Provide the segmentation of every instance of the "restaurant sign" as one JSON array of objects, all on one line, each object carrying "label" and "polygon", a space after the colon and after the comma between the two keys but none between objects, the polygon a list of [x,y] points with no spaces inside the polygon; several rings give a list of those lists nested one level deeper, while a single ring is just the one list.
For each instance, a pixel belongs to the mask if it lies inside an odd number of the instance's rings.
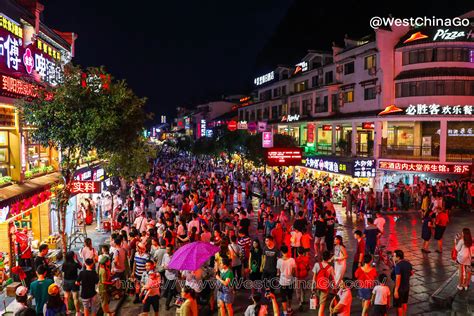
[{"label": "restaurant sign", "polygon": [[351,175],[349,164],[345,162],[341,162],[334,159],[328,159],[317,157],[309,157],[304,161],[304,166],[312,169],[339,174]]},{"label": "restaurant sign", "polygon": [[410,104],[405,110],[405,114],[410,116],[421,115],[473,115],[473,105],[443,105],[432,103],[434,104],[414,104],[416,105]]},{"label": "restaurant sign", "polygon": [[354,161],[353,166],[353,177],[356,178],[371,178],[375,177],[375,172],[376,164],[374,159],[359,159]]},{"label": "restaurant sign", "polygon": [[471,164],[449,163],[432,163],[406,162],[402,162],[387,160],[378,160],[378,168],[383,170],[396,171],[420,172],[444,174],[467,174],[471,172]]},{"label": "restaurant sign", "polygon": [[69,185],[71,194],[88,193],[101,193],[101,182],[99,181],[72,181]]}]

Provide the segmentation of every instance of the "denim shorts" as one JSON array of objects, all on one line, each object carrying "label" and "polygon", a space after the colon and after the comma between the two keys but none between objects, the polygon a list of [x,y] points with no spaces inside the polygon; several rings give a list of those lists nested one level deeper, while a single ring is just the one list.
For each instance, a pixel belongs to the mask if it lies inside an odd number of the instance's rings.
[{"label": "denim shorts", "polygon": [[97,303],[97,295],[94,296],[94,297],[86,299],[82,298],[81,299],[84,309],[90,310],[93,314],[96,314],[99,308],[97,307],[99,307]]},{"label": "denim shorts", "polygon": [[226,304],[232,304],[234,300],[234,296],[232,292],[219,290],[217,294],[217,299],[221,301]]},{"label": "denim shorts", "polygon": [[63,290],[66,292],[78,292],[79,290],[79,286],[77,285],[75,280],[63,280]]}]

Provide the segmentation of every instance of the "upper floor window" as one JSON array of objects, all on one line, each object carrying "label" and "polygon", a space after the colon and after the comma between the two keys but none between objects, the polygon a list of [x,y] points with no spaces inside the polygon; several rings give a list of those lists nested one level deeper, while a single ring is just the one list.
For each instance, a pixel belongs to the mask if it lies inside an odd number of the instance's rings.
[{"label": "upper floor window", "polygon": [[291,102],[290,107],[290,115],[300,114],[299,111],[299,106],[298,102],[294,101],[295,102]]},{"label": "upper floor window", "polygon": [[329,71],[324,74],[325,76],[325,84],[329,84],[333,83],[333,71]]},{"label": "upper floor window", "polygon": [[374,86],[372,87],[368,87],[364,89],[364,100],[371,100],[376,98],[376,87]]},{"label": "upper floor window", "polygon": [[[271,115],[271,119],[277,119],[278,117],[278,106],[272,106]],[[281,108],[281,105],[280,106]]]},{"label": "upper floor window", "polygon": [[264,91],[260,93],[259,100],[262,101],[269,100],[271,99],[271,95],[272,91],[271,89]]},{"label": "upper floor window", "polygon": [[344,103],[349,103],[354,101],[354,91],[352,90],[346,90],[348,91],[344,91]]},{"label": "upper floor window", "polygon": [[402,65],[421,63],[430,62],[442,62],[446,61],[457,62],[470,62],[471,49],[467,48],[455,47],[439,47],[435,48],[426,48],[407,51],[403,52],[402,59]]},{"label": "upper floor window", "polygon": [[294,91],[296,92],[300,92],[305,90],[308,89],[308,80],[304,80],[306,81],[302,81],[294,84]]},{"label": "upper floor window", "polygon": [[376,55],[374,54],[375,55],[366,56],[364,59],[364,69],[376,68]]},{"label": "upper floor window", "polygon": [[311,114],[312,110],[312,99],[310,98],[302,101],[302,106],[303,116],[307,116],[307,115]]},{"label": "upper floor window", "polygon": [[312,87],[316,87],[319,86],[319,76],[317,75],[315,76],[313,76],[312,79]]},{"label": "upper floor window", "polygon": [[354,62],[352,61],[353,62],[349,62],[345,64],[344,65],[344,75],[350,74],[354,73]]},{"label": "upper floor window", "polygon": [[424,96],[439,95],[459,95],[474,96],[474,80],[470,81],[466,80],[429,80],[425,81],[415,81],[399,83],[396,84],[396,97]]},{"label": "upper floor window", "polygon": [[269,119],[269,107],[265,107],[263,111],[263,119]]}]

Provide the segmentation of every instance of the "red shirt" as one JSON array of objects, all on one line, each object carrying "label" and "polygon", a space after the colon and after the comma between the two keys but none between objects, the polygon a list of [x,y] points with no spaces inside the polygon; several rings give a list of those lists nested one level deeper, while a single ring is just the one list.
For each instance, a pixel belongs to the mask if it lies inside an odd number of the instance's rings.
[{"label": "red shirt", "polygon": [[363,257],[364,253],[365,255],[365,241],[362,237],[360,241],[359,241],[357,246],[355,255],[354,260],[355,261],[359,262],[360,256],[361,253]]},{"label": "red shirt", "polygon": [[277,249],[278,249],[282,246],[283,238],[283,230],[282,228],[278,229],[279,228],[274,228],[271,232],[271,234],[274,239],[275,244]]},{"label": "red shirt", "polygon": [[377,277],[377,272],[375,268],[372,268],[369,272],[365,272],[362,268],[363,267],[359,267],[355,272],[355,276],[358,281],[362,281],[362,287],[365,288],[373,288],[375,285],[375,281]]},{"label": "red shirt", "polygon": [[436,218],[436,225],[439,226],[447,226],[448,222],[449,222],[449,218],[447,213],[445,212],[441,212],[440,214],[439,212]]},{"label": "red shirt", "polygon": [[307,256],[299,256],[295,259],[296,265],[296,277],[301,280],[306,278],[308,274],[308,272],[310,268],[309,261],[309,257]]}]

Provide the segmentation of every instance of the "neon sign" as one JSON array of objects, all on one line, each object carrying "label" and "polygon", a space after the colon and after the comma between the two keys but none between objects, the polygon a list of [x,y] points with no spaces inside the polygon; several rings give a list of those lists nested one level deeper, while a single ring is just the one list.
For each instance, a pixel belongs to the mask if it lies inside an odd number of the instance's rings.
[{"label": "neon sign", "polygon": [[348,174],[348,165],[345,163],[340,162],[332,160],[317,158],[307,158],[305,162],[305,167],[315,169],[321,171],[336,173]]},{"label": "neon sign", "polygon": [[262,76],[258,77],[254,79],[254,84],[258,86],[268,82],[274,79],[275,77],[274,71],[271,72],[266,74]]},{"label": "neon sign", "polygon": [[283,122],[288,121],[286,122],[298,121],[300,119],[300,115],[298,114],[294,114],[296,115],[291,115],[283,116],[281,121]]},{"label": "neon sign", "polygon": [[268,166],[289,166],[300,165],[302,158],[302,148],[279,148],[277,149],[271,149],[267,150],[266,158]]},{"label": "neon sign", "polygon": [[473,105],[441,105],[432,103],[434,104],[418,104],[414,105],[410,104],[405,110],[406,115],[473,115]]},{"label": "neon sign", "polygon": [[452,174],[463,174],[468,173],[472,170],[470,165],[462,164],[438,163],[417,163],[401,162],[386,160],[379,160],[379,168],[385,170],[402,171],[425,172],[429,173]]},{"label": "neon sign", "polygon": [[229,131],[233,131],[237,130],[237,122],[233,120],[232,120],[228,122],[228,127]]},{"label": "neon sign", "polygon": [[461,37],[465,37],[466,35],[464,31],[451,31],[448,29],[438,29],[435,34],[433,38],[433,39],[435,42],[438,38],[442,40],[454,40]]},{"label": "neon sign", "polygon": [[295,75],[300,72],[304,72],[308,70],[308,62],[304,61],[302,62],[301,62],[295,65],[296,68],[293,74],[294,75]]},{"label": "neon sign", "polygon": [[200,131],[201,129],[200,136],[202,137],[206,137],[206,130],[207,126],[206,121],[207,120],[201,119],[200,126]]},{"label": "neon sign", "polygon": [[[0,75],[1,80],[0,85],[0,91],[2,95],[9,97],[26,97],[35,98],[39,96],[39,93],[42,89],[42,87],[11,77],[4,75]],[[49,92],[45,92],[46,94],[46,100],[52,99],[53,95]]]},{"label": "neon sign", "polygon": [[246,130],[248,127],[247,121],[239,121],[237,124],[237,129],[244,130]]},{"label": "neon sign", "polygon": [[262,147],[265,148],[269,148],[273,147],[273,133],[271,132],[263,132],[262,135]]}]

